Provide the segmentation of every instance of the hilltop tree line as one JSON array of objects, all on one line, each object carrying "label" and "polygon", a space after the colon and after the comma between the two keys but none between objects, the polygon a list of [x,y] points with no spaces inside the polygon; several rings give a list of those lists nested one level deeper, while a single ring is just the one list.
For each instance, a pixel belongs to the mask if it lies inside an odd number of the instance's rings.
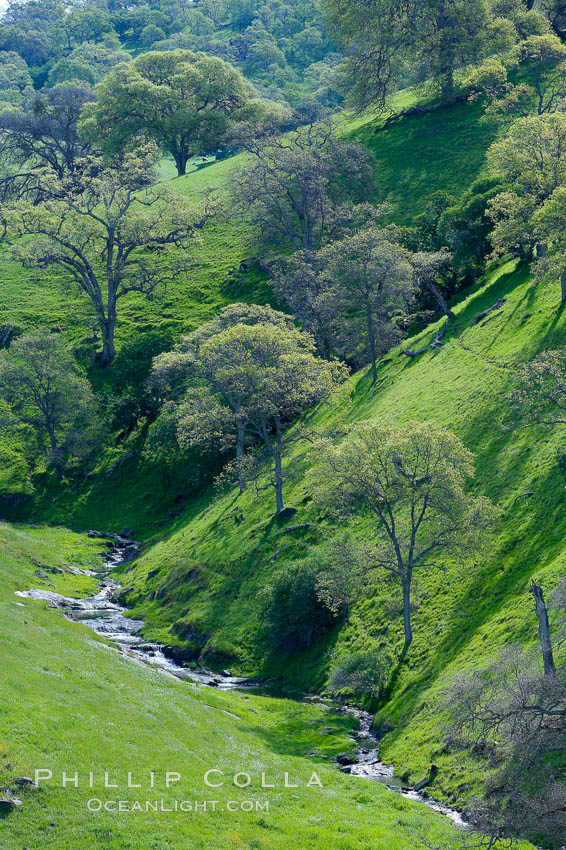
[{"label": "hilltop tree line", "polygon": [[54,86],[65,81],[78,81],[91,85],[98,83],[118,64],[130,61],[132,53],[148,50],[188,50],[222,58],[237,68],[270,98],[297,106],[306,101],[313,105],[335,106],[342,98],[334,81],[338,59],[337,49],[328,36],[318,0],[197,0],[129,0],[125,3],[108,0],[80,0],[65,4],[57,0],[10,0],[0,22],[0,102],[18,105],[27,101],[35,89]]}]

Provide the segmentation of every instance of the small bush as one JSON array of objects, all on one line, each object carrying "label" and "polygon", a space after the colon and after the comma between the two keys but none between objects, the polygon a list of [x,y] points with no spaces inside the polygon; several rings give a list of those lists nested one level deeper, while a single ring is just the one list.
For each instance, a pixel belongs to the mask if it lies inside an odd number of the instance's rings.
[{"label": "small bush", "polygon": [[312,564],[304,563],[289,568],[277,577],[268,590],[264,607],[264,620],[271,644],[276,649],[289,654],[307,649],[336,625],[336,617],[319,598],[317,591],[318,571]]},{"label": "small bush", "polygon": [[359,696],[368,695],[375,697],[379,696],[386,683],[391,666],[391,658],[386,652],[380,649],[374,649],[367,651],[357,652],[344,657],[337,662],[331,672],[329,685],[332,691],[336,692],[348,690]]}]

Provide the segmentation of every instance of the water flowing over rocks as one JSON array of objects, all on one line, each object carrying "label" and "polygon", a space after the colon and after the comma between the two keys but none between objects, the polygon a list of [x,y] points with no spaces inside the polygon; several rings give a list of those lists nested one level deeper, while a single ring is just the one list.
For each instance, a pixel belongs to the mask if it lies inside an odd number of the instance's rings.
[{"label": "water flowing over rocks", "polygon": [[[114,643],[120,653],[133,660],[153,666],[165,673],[201,686],[222,690],[249,689],[260,695],[274,696],[274,692],[268,682],[230,675],[228,671],[214,673],[204,668],[192,669],[180,665],[194,660],[183,656],[183,649],[146,641],[140,633],[145,623],[126,617],[127,610],[119,601],[124,594],[119,585],[111,576],[111,570],[120,564],[134,559],[140,553],[141,545],[124,536],[93,531],[88,536],[112,539],[112,547],[107,556],[106,564],[100,574],[100,591],[92,597],[80,599],[65,597],[50,590],[38,589],[15,592],[21,598],[46,601],[50,607],[59,609],[71,620],[82,623],[105,639]],[[358,747],[356,758],[341,752],[336,759],[337,765],[343,772],[355,777],[380,782],[392,791],[419,802],[450,819],[457,826],[464,829],[470,827],[460,813],[422,795],[414,788],[406,788],[394,774],[394,766],[385,764],[380,760],[378,738],[372,730],[373,716],[357,708],[330,703],[333,708],[354,716],[359,721],[359,728],[353,737]],[[4,803],[0,797],[0,808],[11,809],[21,801],[6,797]],[[240,719],[229,712],[223,712],[235,718]]]}]

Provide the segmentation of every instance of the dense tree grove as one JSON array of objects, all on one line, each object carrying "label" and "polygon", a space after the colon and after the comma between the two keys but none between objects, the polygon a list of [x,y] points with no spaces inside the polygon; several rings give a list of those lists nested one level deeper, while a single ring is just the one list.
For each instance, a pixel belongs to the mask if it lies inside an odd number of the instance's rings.
[{"label": "dense tree grove", "polygon": [[193,4],[178,0],[131,0],[127,3],[91,0],[69,5],[57,0],[42,2],[11,0],[0,24],[0,51],[6,51],[6,61],[13,70],[9,86],[4,87],[0,76],[0,101],[14,102],[33,80],[41,85],[75,79],[96,84],[119,62],[128,62],[131,52],[150,49],[162,51],[189,50],[220,58],[235,66],[269,98],[282,99],[296,105],[306,98],[311,102],[333,107],[341,100],[335,80],[338,57],[335,46],[328,37],[319,0],[302,0],[283,3],[278,0],[202,0]]}]

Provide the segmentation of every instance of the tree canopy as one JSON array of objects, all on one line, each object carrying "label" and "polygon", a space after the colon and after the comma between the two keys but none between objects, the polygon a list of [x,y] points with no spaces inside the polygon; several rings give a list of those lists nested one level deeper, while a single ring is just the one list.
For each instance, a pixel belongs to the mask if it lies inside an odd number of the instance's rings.
[{"label": "tree canopy", "polygon": [[105,150],[114,153],[142,138],[149,137],[173,156],[179,175],[185,174],[188,161],[192,156],[217,150],[231,123],[252,115],[252,95],[250,89],[240,72],[223,60],[203,53],[196,54],[190,51],[176,50],[163,52],[150,52],[137,57],[132,63],[120,65],[97,86],[97,102],[86,112],[85,127],[95,138],[100,139]]},{"label": "tree canopy", "polygon": [[341,443],[325,442],[318,449],[320,461],[313,484],[319,501],[334,510],[370,516],[376,523],[374,541],[367,555],[366,569],[379,569],[396,575],[402,587],[405,648],[412,643],[411,592],[414,573],[420,570],[446,570],[446,560],[458,553],[478,547],[483,531],[498,513],[486,497],[474,497],[466,492],[465,483],[473,474],[473,456],[456,436],[432,422],[399,422],[383,419],[357,423]]},{"label": "tree canopy", "polygon": [[205,333],[189,336],[174,352],[162,355],[156,361],[157,376],[166,381],[181,371],[192,384],[182,402],[178,429],[181,443],[189,444],[211,439],[211,434],[228,432],[236,446],[238,473],[241,490],[246,487],[245,440],[251,438],[261,444],[272,465],[272,484],[275,490],[277,511],[283,510],[284,454],[289,445],[304,438],[300,428],[285,433],[283,428],[307,408],[328,398],[333,389],[346,375],[340,363],[323,361],[314,355],[314,341],[310,335],[294,327],[287,317],[264,308],[251,314],[251,323],[246,323],[245,313],[232,307],[232,316],[240,312],[243,320],[230,323],[221,330],[214,324],[205,329]]}]

